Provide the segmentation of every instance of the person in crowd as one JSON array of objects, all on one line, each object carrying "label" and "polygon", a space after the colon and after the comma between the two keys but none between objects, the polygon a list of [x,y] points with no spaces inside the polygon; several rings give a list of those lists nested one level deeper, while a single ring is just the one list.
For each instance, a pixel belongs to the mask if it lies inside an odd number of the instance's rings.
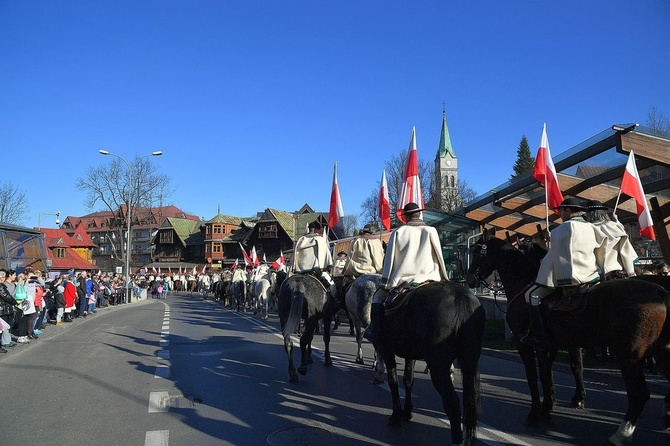
[{"label": "person in crowd", "polygon": [[390,236],[383,262],[380,288],[374,293],[371,311],[371,322],[364,336],[374,345],[378,348],[378,341],[383,315],[383,304],[388,295],[389,291],[399,286],[413,286],[428,281],[447,281],[448,277],[442,254],[442,250],[437,231],[434,227],[426,225],[422,218],[422,209],[418,204],[410,202],[404,206],[403,213],[407,223],[393,230]]},{"label": "person in crowd", "polygon": [[337,292],[334,283],[329,273],[333,265],[332,255],[326,240],[319,232],[323,229],[321,225],[318,221],[314,221],[308,224],[308,233],[299,238],[296,244],[293,266],[294,273],[299,274],[308,274],[312,275],[321,281],[328,295],[333,311],[337,311],[340,308],[336,298]]},{"label": "person in crowd", "polygon": [[64,312],[66,305],[66,301],[64,296],[65,288],[63,284],[56,285],[55,301],[56,311],[56,316],[55,318],[57,326],[63,325],[63,318]]},{"label": "person in crowd", "polygon": [[621,278],[635,275],[634,262],[638,260],[638,256],[630,242],[623,226],[617,219],[611,220],[607,213],[608,208],[599,201],[595,200],[587,200],[585,203],[586,209],[585,220],[596,226],[606,236],[605,256],[604,273],[606,278],[610,279]]},{"label": "person in crowd", "polygon": [[82,270],[79,274],[76,280],[77,301],[78,315],[85,317],[88,315],[88,300],[87,287],[86,283],[88,278],[86,272]]},{"label": "person in crowd", "polygon": [[531,324],[528,333],[521,337],[521,341],[539,350],[547,349],[547,340],[539,307],[542,298],[554,292],[559,288],[565,292],[572,293],[580,286],[599,282],[604,271],[605,259],[606,236],[599,228],[583,219],[587,209],[581,200],[571,197],[565,199],[558,207],[562,223],[551,232],[551,248],[543,259],[535,282],[525,294]]},{"label": "person in crowd", "polygon": [[656,274],[659,275],[663,276],[667,276],[670,274],[669,272],[670,270],[667,264],[663,262],[660,262],[656,267]]},{"label": "person in crowd", "polygon": [[15,309],[18,305],[18,303],[14,298],[16,272],[14,270],[4,271],[0,271],[0,317],[3,327],[8,327],[3,329],[1,340],[2,348],[12,348],[15,344],[12,342],[10,330],[14,322]]},{"label": "person in crowd", "polygon": [[[27,286],[27,279],[24,273],[19,273],[17,277],[16,286],[14,297],[20,305],[16,309],[17,339],[17,343],[30,343],[30,339],[34,336],[29,336],[29,324],[31,319],[31,315],[35,313],[34,302],[34,286]],[[28,291],[32,288],[32,292]]]},{"label": "person in crowd", "polygon": [[[0,329],[2,333],[0,337],[1,343],[0,352],[5,353],[7,352],[9,348],[14,348],[16,344],[12,342],[11,333],[11,322],[14,312],[14,306],[18,304],[12,296],[13,290],[12,281],[14,280],[15,274],[12,270],[8,279],[8,272],[0,269]],[[8,291],[11,287],[12,292]]]},{"label": "person in crowd", "polygon": [[68,274],[65,278],[64,287],[64,291],[63,291],[65,303],[64,314],[64,322],[70,323],[73,321],[72,317],[72,313],[76,308],[75,304],[77,297],[77,290],[75,285],[73,281],[74,280],[73,276]]}]

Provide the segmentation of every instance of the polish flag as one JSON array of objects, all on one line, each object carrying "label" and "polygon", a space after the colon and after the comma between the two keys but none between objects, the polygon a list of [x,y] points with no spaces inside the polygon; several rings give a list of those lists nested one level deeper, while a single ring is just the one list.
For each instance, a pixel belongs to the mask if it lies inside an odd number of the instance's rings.
[{"label": "polish flag", "polygon": [[182,270],[181,265],[179,266],[178,275],[181,276],[182,274]]},{"label": "polish flag", "polygon": [[243,255],[244,261],[246,266],[253,266],[253,264],[250,257],[246,252],[240,242],[238,242],[239,245]]},{"label": "polish flag", "polygon": [[264,252],[263,259],[263,263],[267,263],[267,261],[265,253]]},{"label": "polish flag", "polygon": [[205,266],[204,264],[200,274],[203,275],[205,274],[207,264],[205,264]]},{"label": "polish flag", "polygon": [[382,225],[387,231],[390,230],[391,225],[390,212],[390,205],[387,182],[385,173],[384,169],[381,182],[381,187],[379,196],[378,211],[380,220]]},{"label": "polish flag", "polygon": [[423,210],[425,206],[419,176],[418,156],[416,144],[415,127],[413,127],[405,166],[404,181],[397,205],[396,215],[401,222],[405,223],[406,221],[403,211],[404,206],[411,202],[416,203]]},{"label": "polish flag", "polygon": [[333,181],[330,202],[328,225],[331,228],[335,227],[339,220],[344,217],[344,213],[339,191],[339,188],[337,178],[337,163],[335,163],[334,168]]},{"label": "polish flag", "polygon": [[152,267],[152,273],[155,274],[157,273],[157,271],[155,267]]},{"label": "polish flag", "polygon": [[653,224],[649,208],[639,176],[633,152],[631,149],[621,184],[621,192],[635,199],[637,211],[639,231],[641,235],[652,240],[656,240],[653,228]]},{"label": "polish flag", "polygon": [[159,266],[158,271],[158,275],[161,275],[161,269]]},{"label": "polish flag", "polygon": [[557,207],[563,202],[563,196],[560,190],[556,170],[551,157],[545,123],[543,127],[541,142],[536,158],[532,175],[535,179],[545,187],[546,201],[548,208],[553,210],[558,213]]},{"label": "polish flag", "polygon": [[197,274],[197,270],[195,265],[194,265],[191,275],[195,276]]},{"label": "polish flag", "polygon": [[171,269],[171,267],[169,267],[168,270],[168,275],[171,276],[173,275],[173,273]]},{"label": "polish flag", "polygon": [[236,258],[236,259],[232,266],[231,265],[231,270],[235,270],[238,266],[238,258]]},{"label": "polish flag", "polygon": [[281,269],[281,268],[286,266],[286,261],[282,251],[280,251],[280,257],[274,262],[273,262],[272,266],[277,269]]},{"label": "polish flag", "polygon": [[255,246],[252,247],[251,256],[251,263],[253,267],[260,265],[260,261],[259,261],[255,247]]}]

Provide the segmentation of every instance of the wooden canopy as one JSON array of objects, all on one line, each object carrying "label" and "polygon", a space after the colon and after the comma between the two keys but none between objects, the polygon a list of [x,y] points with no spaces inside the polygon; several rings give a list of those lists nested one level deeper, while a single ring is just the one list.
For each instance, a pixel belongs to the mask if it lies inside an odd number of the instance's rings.
[{"label": "wooden canopy", "polygon": [[[670,240],[668,232],[670,224],[670,138],[659,135],[651,129],[634,125],[615,125],[556,157],[554,162],[558,175],[558,181],[564,196],[576,196],[583,199],[593,199],[601,201],[610,208],[614,208],[619,192],[619,188],[629,153],[633,150],[642,183],[651,207],[656,237],[666,262],[670,262]],[[543,187],[529,173],[523,176],[500,186],[481,196],[461,211],[464,216],[476,220],[483,226],[493,226],[514,233],[530,236],[537,233],[539,225],[546,227],[545,194]],[[622,195],[617,210],[619,221],[633,225],[637,224],[635,200]],[[550,224],[559,218],[550,211]]]}]

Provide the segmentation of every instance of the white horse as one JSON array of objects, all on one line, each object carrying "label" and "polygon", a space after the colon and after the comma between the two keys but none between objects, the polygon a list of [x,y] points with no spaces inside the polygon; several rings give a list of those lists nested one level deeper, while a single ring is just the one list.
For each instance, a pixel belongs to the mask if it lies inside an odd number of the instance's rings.
[{"label": "white horse", "polygon": [[240,306],[244,311],[246,303],[246,289],[247,275],[246,271],[242,268],[236,268],[233,274],[232,280],[229,291],[231,297],[230,302],[230,307],[233,308],[233,298],[235,301],[235,306],[237,311],[240,311]]},{"label": "white horse", "polygon": [[255,297],[255,303],[254,313],[256,313],[256,309],[260,309],[261,319],[268,320],[268,304],[271,290],[276,279],[276,275],[273,271],[272,272],[267,264],[262,264],[254,269],[251,278],[253,296]]},{"label": "white horse", "polygon": [[210,291],[211,279],[209,275],[207,274],[203,274],[198,276],[198,291],[206,298],[207,293]]}]

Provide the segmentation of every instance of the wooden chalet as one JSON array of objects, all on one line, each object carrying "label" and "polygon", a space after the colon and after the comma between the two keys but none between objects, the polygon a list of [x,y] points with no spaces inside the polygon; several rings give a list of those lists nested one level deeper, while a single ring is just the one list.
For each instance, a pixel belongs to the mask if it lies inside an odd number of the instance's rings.
[{"label": "wooden chalet", "polygon": [[49,272],[52,276],[58,274],[64,274],[70,271],[85,271],[92,272],[98,269],[92,262],[92,254],[97,245],[91,241],[91,239],[82,226],[79,226],[72,235],[68,235],[63,229],[55,229],[41,228],[41,232],[44,234],[47,258],[50,262]]}]

